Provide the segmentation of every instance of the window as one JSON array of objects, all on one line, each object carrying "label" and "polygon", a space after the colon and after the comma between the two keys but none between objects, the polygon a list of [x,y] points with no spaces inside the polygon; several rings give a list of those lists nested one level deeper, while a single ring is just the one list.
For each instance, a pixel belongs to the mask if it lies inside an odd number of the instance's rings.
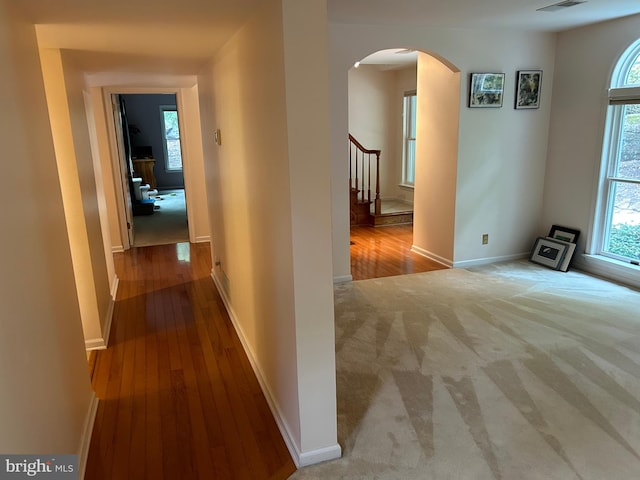
[{"label": "window", "polygon": [[403,107],[403,160],[402,185],[413,186],[415,181],[415,155],[416,133],[416,92],[408,92],[404,94]]},{"label": "window", "polygon": [[604,146],[598,209],[599,220],[596,224],[596,242],[598,254],[626,262],[640,262],[640,41],[637,41],[621,58],[613,73],[609,97],[609,105]]},{"label": "window", "polygon": [[180,140],[180,134],[178,118],[178,113],[175,105],[173,106],[160,106],[161,121],[162,127],[163,145],[165,156],[165,167],[166,171],[182,171],[182,158]]}]

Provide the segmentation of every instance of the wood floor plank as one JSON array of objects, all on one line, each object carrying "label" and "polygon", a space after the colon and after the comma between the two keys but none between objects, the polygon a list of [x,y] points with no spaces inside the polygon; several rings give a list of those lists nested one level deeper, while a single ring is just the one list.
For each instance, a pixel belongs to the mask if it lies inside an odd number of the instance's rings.
[{"label": "wood floor plank", "polygon": [[[135,389],[135,380],[134,376],[135,366],[135,322],[127,322],[124,328],[127,348],[123,348],[122,363],[126,367],[122,369],[120,388],[120,399],[118,405],[115,436],[118,440],[114,445],[114,458],[122,459],[113,465],[113,478],[127,478],[130,466],[131,432],[136,428],[134,413]],[[141,314],[138,298],[134,295],[129,302],[129,310],[128,315],[136,319]]]},{"label": "wood floor plank", "polygon": [[219,357],[215,354],[211,345],[206,340],[203,344],[203,349],[208,376],[211,380],[211,386],[217,411],[223,413],[219,417],[222,433],[225,440],[225,448],[228,460],[235,478],[242,479],[251,478],[247,464],[243,447],[243,443],[240,439],[238,426],[237,428],[234,417],[232,414],[232,404],[228,395],[227,389],[220,370],[218,360]]},{"label": "wood floor plank", "polygon": [[174,299],[174,310],[177,314],[176,319],[177,336],[181,355],[183,388],[185,395],[182,405],[178,411],[183,417],[178,419],[178,435],[182,445],[188,446],[194,464],[194,470],[205,476],[213,476],[213,468],[209,448],[207,448],[207,430],[204,425],[204,416],[202,408],[199,383],[193,361],[192,351],[198,346],[198,340],[188,333],[195,329],[191,306],[188,301],[183,284],[174,288],[174,292],[178,295]]},{"label": "wood floor plank", "polygon": [[182,471],[178,454],[178,444],[175,405],[173,397],[171,350],[172,345],[170,339],[174,325],[173,320],[169,318],[171,311],[167,310],[168,296],[167,281],[160,282],[158,294],[161,310],[159,314],[159,331],[158,335],[159,347],[159,368],[158,372],[159,380],[162,455],[161,459],[165,478],[171,479],[181,475]]},{"label": "wood floor plank", "polygon": [[[240,478],[239,476],[235,475],[232,472],[229,462],[227,450],[224,444],[216,447],[212,448],[212,457],[214,461],[215,469],[215,478],[226,479]],[[285,476],[280,478],[286,478]]]},{"label": "wood floor plank", "polygon": [[413,243],[413,225],[391,225],[380,227],[358,226],[351,227],[351,274],[354,280],[360,280],[415,273],[444,269],[445,266],[416,253],[411,251]]},{"label": "wood floor plank", "polygon": [[[146,387],[148,392],[145,396],[146,402],[146,428],[144,441],[146,446],[145,459],[145,470],[147,478],[152,478],[160,480],[164,479],[161,459],[162,457],[162,449],[161,434],[162,430],[161,423],[160,399],[158,395],[149,393],[159,391],[158,360],[158,351],[157,336],[155,332],[150,332],[146,337]],[[157,315],[156,310],[156,302],[150,302],[152,316]]]},{"label": "wood floor plank", "polygon": [[96,354],[92,383],[100,400],[85,475],[86,480],[161,479],[242,479],[286,479],[295,468],[211,277],[211,256],[208,244],[186,245],[191,261],[184,261],[185,248],[181,246],[183,255],[178,259],[176,245],[138,248],[114,256],[120,284],[114,314],[110,347]]},{"label": "wood floor plank", "polygon": [[[123,361],[125,332],[126,322],[121,322],[112,326],[112,342],[108,356],[105,351],[98,352],[98,361],[102,361],[102,357],[107,357],[104,362],[109,364],[109,369],[106,373],[99,372],[93,377],[94,385],[103,385],[103,391],[96,390],[96,395],[102,400],[99,404],[97,417],[94,425],[94,432],[99,432],[93,435],[87,465],[87,478],[113,478],[112,473],[119,403],[116,399],[120,397],[121,383],[121,376]],[[126,317],[127,313],[126,305],[131,301],[127,298],[130,287],[125,284],[119,292],[120,300],[115,306],[114,315]],[[91,477],[92,473],[97,477]]]},{"label": "wood floor plank", "polygon": [[[147,409],[146,392],[149,388],[146,382],[148,378],[146,360],[147,355],[146,348],[146,336],[145,325],[141,322],[134,322],[134,343],[133,388],[131,428],[131,440],[129,452],[129,478],[133,479],[145,477],[146,462],[140,461],[146,457],[146,451]],[[137,303],[136,314],[146,316],[147,305],[142,296]]]},{"label": "wood floor plank", "polygon": [[[206,383],[201,383],[198,389],[204,420],[204,424],[207,434],[207,443],[210,448],[224,445],[224,439],[219,419],[216,410],[216,406],[210,384]],[[207,371],[202,348],[199,346],[192,349],[192,354],[194,365],[194,370],[197,377],[200,378],[207,375]]]}]

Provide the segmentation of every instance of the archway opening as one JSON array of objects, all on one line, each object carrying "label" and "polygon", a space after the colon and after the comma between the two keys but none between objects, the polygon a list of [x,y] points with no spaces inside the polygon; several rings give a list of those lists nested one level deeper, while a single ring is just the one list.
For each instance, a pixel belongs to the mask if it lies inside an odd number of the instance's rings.
[{"label": "archway opening", "polygon": [[452,63],[433,53],[407,48],[396,48],[377,51],[356,62],[348,73],[348,123],[350,136],[366,151],[379,151],[379,161],[359,160],[364,154],[350,141],[349,152],[351,243],[351,275],[355,280],[421,272],[450,267],[453,256],[453,235],[455,220],[455,193],[457,170],[458,127],[460,104],[460,72]]}]

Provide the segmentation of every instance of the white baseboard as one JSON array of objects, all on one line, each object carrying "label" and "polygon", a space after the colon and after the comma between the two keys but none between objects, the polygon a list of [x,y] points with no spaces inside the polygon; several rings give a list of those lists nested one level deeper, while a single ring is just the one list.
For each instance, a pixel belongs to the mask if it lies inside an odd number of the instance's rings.
[{"label": "white baseboard", "polygon": [[114,310],[119,286],[119,277],[115,275],[112,283],[111,290],[111,298],[105,321],[103,332],[103,336],[106,348],[108,345],[113,319]]},{"label": "white baseboard", "polygon": [[84,479],[86,467],[94,424],[98,408],[99,400],[92,390],[89,407],[86,415],[78,454],[78,479]]},{"label": "white baseboard", "polygon": [[240,340],[267,401],[273,416],[290,453],[297,466],[298,452],[286,421],[281,413],[280,409],[271,392],[257,363],[255,356],[246,339],[246,337],[224,289],[220,281],[212,270],[211,276],[223,301],[223,302]]},{"label": "white baseboard", "polygon": [[494,257],[489,257],[455,262],[441,257],[414,245],[411,248],[412,251],[443,265],[449,268],[466,268],[501,262],[508,261],[518,260],[529,257],[529,252],[525,253]]},{"label": "white baseboard", "polygon": [[107,347],[105,340],[102,338],[93,338],[95,339],[91,339],[85,340],[85,350],[87,351],[98,350],[105,350]]},{"label": "white baseboard", "polygon": [[225,291],[220,281],[212,269],[211,276],[216,286],[250,363],[274,418],[294,462],[297,467],[307,466],[324,461],[340,458],[341,454],[341,448],[337,444],[332,446],[307,452],[300,452],[289,427],[274,396],[265,380],[261,370],[257,362],[256,357],[247,340],[243,330],[232,307]]},{"label": "white baseboard", "polygon": [[108,347],[110,333],[113,321],[113,316],[115,304],[115,300],[114,302],[113,298],[110,302],[108,310],[105,321],[105,325],[103,331],[103,336],[105,347]]},{"label": "white baseboard", "polygon": [[452,261],[439,256],[433,253],[416,246],[417,245],[412,245],[411,250],[413,252],[423,256],[440,264],[446,267],[451,268],[454,266]]},{"label": "white baseboard", "polygon": [[342,457],[342,450],[339,444],[336,444],[331,446],[307,452],[299,453],[298,455],[299,461],[295,463],[297,467],[304,467],[327,461],[338,459]]},{"label": "white baseboard", "polygon": [[[387,197],[383,197],[381,194],[382,201],[393,201],[397,202],[413,207],[414,203],[414,202],[405,198],[397,197],[398,196]],[[413,187],[410,187],[402,185],[397,185],[402,188],[409,189],[412,191],[414,190]]]},{"label": "white baseboard", "polygon": [[195,243],[205,243],[210,242],[210,236],[197,236],[195,239]]},{"label": "white baseboard", "polygon": [[346,275],[342,276],[337,276],[333,277],[333,283],[335,284],[339,284],[344,283],[351,282],[353,279],[352,275]]},{"label": "white baseboard", "polygon": [[85,340],[85,350],[89,351],[92,350],[103,350],[107,348],[111,329],[116,298],[119,285],[119,279],[116,274],[112,283],[111,290],[111,297],[103,323],[102,336],[103,337]]},{"label": "white baseboard", "polygon": [[113,279],[110,292],[111,294],[112,299],[115,303],[116,295],[117,297],[117,292],[119,285],[119,277],[116,275],[114,275],[114,279]]},{"label": "white baseboard", "polygon": [[121,253],[125,251],[123,245],[113,245],[111,251],[112,249],[112,253]]},{"label": "white baseboard", "polygon": [[467,268],[484,265],[502,262],[509,261],[519,260],[528,258],[530,254],[528,253],[523,253],[503,256],[482,258],[457,262],[454,261],[453,268]]}]

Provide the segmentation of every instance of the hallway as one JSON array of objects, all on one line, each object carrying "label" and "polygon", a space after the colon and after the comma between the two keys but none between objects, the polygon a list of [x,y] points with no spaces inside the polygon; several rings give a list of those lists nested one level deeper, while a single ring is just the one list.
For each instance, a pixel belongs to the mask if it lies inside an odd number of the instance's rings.
[{"label": "hallway", "polygon": [[132,249],[115,255],[116,268],[120,281],[109,348],[97,353],[92,382],[100,402],[94,427],[85,478],[89,480],[160,479],[285,479],[294,471],[295,467],[211,277],[211,257],[209,244],[175,244]]}]

